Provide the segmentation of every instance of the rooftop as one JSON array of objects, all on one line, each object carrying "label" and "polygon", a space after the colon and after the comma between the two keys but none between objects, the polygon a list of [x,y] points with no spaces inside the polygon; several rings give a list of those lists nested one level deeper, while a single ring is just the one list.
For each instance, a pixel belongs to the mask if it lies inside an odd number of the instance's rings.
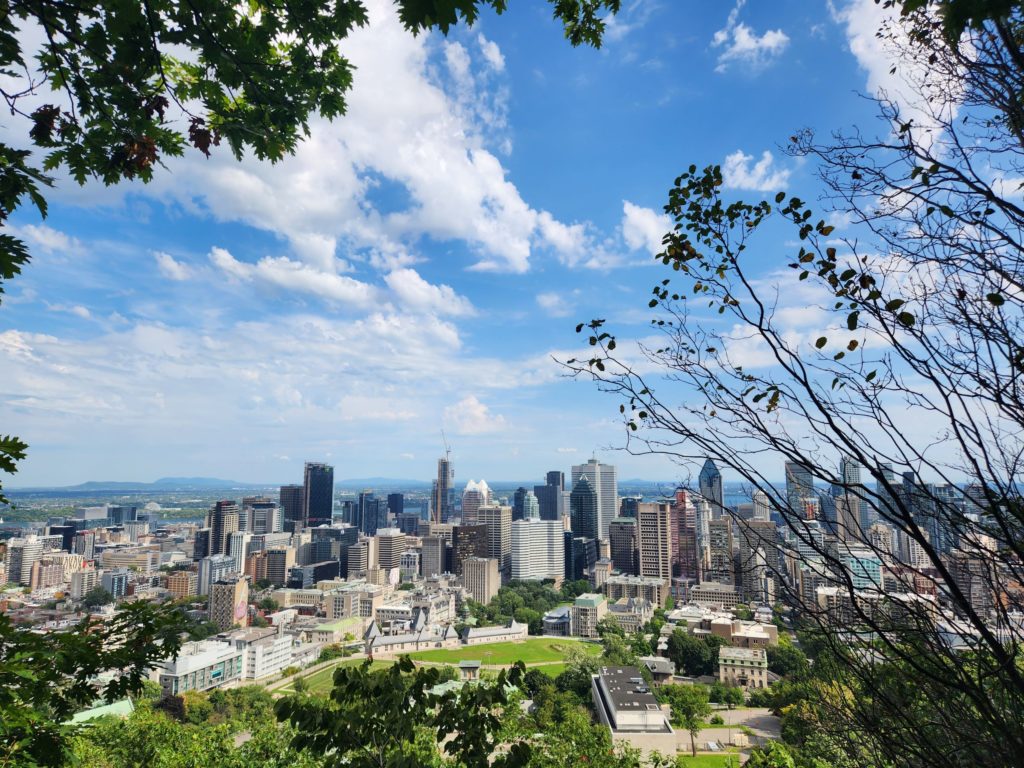
[{"label": "rooftop", "polygon": [[660,706],[637,667],[602,667],[599,671],[599,675],[610,697],[615,710],[619,712],[640,711],[660,711]]},{"label": "rooftop", "polygon": [[741,648],[724,646],[719,649],[719,660],[726,660],[766,661],[766,653],[763,649],[747,648]]}]

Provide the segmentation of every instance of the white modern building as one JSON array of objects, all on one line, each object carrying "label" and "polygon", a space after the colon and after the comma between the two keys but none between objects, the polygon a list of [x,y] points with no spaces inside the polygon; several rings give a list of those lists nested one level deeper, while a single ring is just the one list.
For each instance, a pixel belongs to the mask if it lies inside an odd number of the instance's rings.
[{"label": "white modern building", "polygon": [[165,696],[178,695],[190,690],[206,691],[244,677],[244,650],[237,647],[231,641],[212,639],[184,644],[177,657],[160,663],[159,681]]},{"label": "white modern building", "polygon": [[518,520],[511,524],[511,579],[516,580],[539,580],[552,579],[559,583],[564,577],[564,527],[561,521],[534,520]]}]

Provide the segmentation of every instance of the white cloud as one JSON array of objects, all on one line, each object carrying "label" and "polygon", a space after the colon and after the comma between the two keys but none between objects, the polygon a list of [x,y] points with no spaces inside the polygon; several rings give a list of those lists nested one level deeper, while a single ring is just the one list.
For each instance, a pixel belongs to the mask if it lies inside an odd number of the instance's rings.
[{"label": "white cloud", "polygon": [[312,295],[350,307],[361,308],[371,307],[378,299],[378,291],[368,284],[345,276],[324,272],[300,262],[283,257],[264,257],[254,264],[240,261],[224,248],[214,247],[209,254],[210,262],[229,277],[246,282],[254,282],[286,290]]},{"label": "white cloud", "polygon": [[574,305],[561,295],[555,292],[547,292],[536,295],[536,303],[551,317],[564,317],[570,314]]},{"label": "white cloud", "polygon": [[185,264],[176,260],[170,255],[164,252],[154,252],[153,255],[157,263],[158,268],[161,274],[173,281],[184,281],[190,279],[192,275],[192,270]]},{"label": "white cloud", "polygon": [[81,305],[74,305],[56,304],[45,302],[45,305],[49,311],[68,313],[83,319],[88,319],[92,316],[90,311],[85,307]]},{"label": "white cloud", "polygon": [[398,300],[401,308],[435,313],[439,315],[468,316],[475,314],[475,309],[467,298],[459,295],[448,285],[434,285],[426,281],[414,269],[405,268],[392,271],[385,278],[386,283]]},{"label": "white cloud", "polygon": [[494,70],[500,72],[504,70],[505,66],[505,59],[498,45],[494,42],[489,40],[482,34],[478,34],[477,41],[484,59],[490,66]]},{"label": "white cloud", "polygon": [[568,454],[577,453],[579,449],[572,447],[560,447],[555,450],[561,454]]},{"label": "white cloud", "polygon": [[652,254],[662,251],[662,240],[664,235],[671,230],[671,221],[667,215],[660,214],[649,208],[638,206],[628,201],[623,201],[622,235],[625,242],[632,250],[645,250]]},{"label": "white cloud", "polygon": [[489,407],[484,404],[474,395],[464,397],[457,405],[444,408],[444,422],[454,425],[457,434],[466,435],[486,434],[499,431],[505,427],[505,420],[503,416],[490,413]]},{"label": "white cloud", "polygon": [[30,225],[16,227],[9,227],[14,235],[23,238],[29,246],[30,253],[36,252],[61,256],[82,254],[85,250],[82,244],[78,239],[45,225]]},{"label": "white cloud", "polygon": [[772,153],[766,150],[755,164],[751,165],[753,157],[738,150],[726,157],[722,167],[724,185],[731,188],[764,192],[779,191],[786,188],[791,170],[775,167]]},{"label": "white cloud", "polygon": [[727,71],[732,64],[739,64],[746,67],[748,71],[755,72],[762,70],[780,56],[789,44],[789,38],[781,29],[769,30],[760,35],[756,33],[746,24],[739,21],[739,13],[747,0],[738,0],[736,5],[729,14],[725,27],[716,32],[712,41],[712,47],[723,49],[718,58],[717,72],[721,73]]}]

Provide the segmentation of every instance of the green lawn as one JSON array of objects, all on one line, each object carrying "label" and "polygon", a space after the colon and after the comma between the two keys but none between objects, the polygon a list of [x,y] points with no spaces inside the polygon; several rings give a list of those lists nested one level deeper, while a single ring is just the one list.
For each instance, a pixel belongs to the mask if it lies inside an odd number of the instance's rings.
[{"label": "green lawn", "polygon": [[453,649],[439,649],[408,654],[414,660],[457,664],[461,660],[478,660],[487,665],[508,665],[520,661],[528,665],[546,662],[561,662],[564,658],[566,649],[571,646],[583,647],[591,655],[599,655],[602,649],[599,645],[558,637],[537,637],[518,642],[509,642],[479,645]]},{"label": "green lawn", "polygon": [[678,756],[678,765],[694,768],[739,768],[740,762],[739,754],[731,753],[733,754],[699,754],[695,757],[688,754]]},{"label": "green lawn", "polygon": [[[342,666],[350,666],[362,664],[366,659],[355,659],[343,660],[336,664],[304,677],[308,685],[308,690],[312,693],[325,693],[331,690],[333,686],[333,674],[335,669]],[[375,670],[389,667],[395,662],[391,661],[373,661],[370,668]],[[281,689],[281,693],[291,693],[293,689],[291,683]],[[295,677],[302,677],[301,673]]]}]

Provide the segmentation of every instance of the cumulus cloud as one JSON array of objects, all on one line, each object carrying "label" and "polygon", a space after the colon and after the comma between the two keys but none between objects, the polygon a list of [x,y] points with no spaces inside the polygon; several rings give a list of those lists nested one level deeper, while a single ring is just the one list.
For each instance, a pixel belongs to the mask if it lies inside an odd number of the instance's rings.
[{"label": "cumulus cloud", "polygon": [[754,160],[753,156],[745,154],[741,149],[726,157],[722,167],[723,180],[726,186],[731,188],[764,192],[779,191],[786,187],[791,171],[776,166],[771,152],[766,150],[756,163],[751,164]]},{"label": "cumulus cloud", "polygon": [[454,425],[457,434],[466,435],[476,435],[497,432],[504,428],[505,420],[503,416],[491,413],[490,409],[474,395],[465,397],[455,405],[444,409],[444,419],[445,423]]},{"label": "cumulus cloud", "polygon": [[405,268],[392,271],[385,278],[385,282],[394,294],[402,308],[411,308],[421,311],[429,311],[440,315],[465,316],[475,315],[475,309],[468,299],[459,295],[448,285],[434,285],[426,281],[414,269]]},{"label": "cumulus cloud", "polygon": [[567,301],[565,297],[555,292],[545,292],[537,295],[536,300],[537,304],[551,317],[564,317],[570,314],[573,306],[571,302]]},{"label": "cumulus cloud", "polygon": [[154,252],[153,255],[157,263],[158,268],[161,274],[171,280],[176,281],[184,281],[190,279],[192,275],[192,270],[185,264],[176,260],[170,255],[164,252]]},{"label": "cumulus cloud", "polygon": [[322,271],[301,262],[284,257],[264,257],[254,264],[240,261],[224,248],[214,247],[209,254],[210,262],[228,277],[245,282],[254,282],[285,290],[312,295],[351,307],[367,308],[373,305],[379,297],[375,287],[349,277]]},{"label": "cumulus cloud", "polygon": [[671,221],[667,215],[660,214],[649,208],[639,206],[627,201],[623,201],[622,235],[627,246],[633,250],[645,250],[652,254],[656,254],[662,250],[662,238],[671,228]]},{"label": "cumulus cloud", "polygon": [[13,234],[24,239],[29,246],[30,251],[58,255],[76,255],[84,252],[84,246],[78,239],[45,225],[30,225],[18,227],[11,227]]},{"label": "cumulus cloud", "polygon": [[66,313],[71,314],[83,319],[88,319],[92,316],[90,311],[85,307],[81,305],[75,305],[57,304],[46,302],[45,305],[49,311]]},{"label": "cumulus cloud", "polygon": [[752,72],[760,71],[779,57],[789,44],[789,38],[781,29],[769,30],[759,35],[746,24],[739,21],[739,14],[747,0],[739,0],[729,15],[725,27],[717,31],[712,40],[712,47],[723,49],[718,57],[716,71],[720,73],[727,71],[731,65],[737,64]]},{"label": "cumulus cloud", "polygon": [[482,34],[478,34],[477,40],[482,56],[492,69],[499,72],[504,70],[505,66],[505,59],[498,45],[494,42],[488,39]]}]

